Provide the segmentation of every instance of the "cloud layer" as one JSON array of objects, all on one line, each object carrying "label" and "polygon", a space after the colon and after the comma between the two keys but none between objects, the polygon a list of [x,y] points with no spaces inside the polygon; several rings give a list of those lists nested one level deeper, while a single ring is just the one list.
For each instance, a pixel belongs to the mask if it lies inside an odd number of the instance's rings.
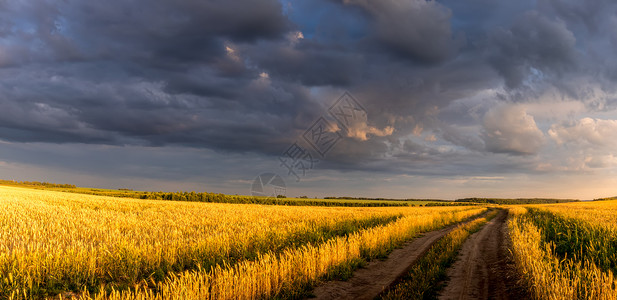
[{"label": "cloud layer", "polygon": [[[366,109],[366,116],[341,133],[345,137],[318,164],[323,172],[394,175],[440,180],[465,175],[476,177],[547,176],[552,172],[576,172],[593,169],[599,177],[614,172],[615,161],[609,146],[617,131],[617,60],[613,59],[617,41],[617,4],[611,1],[596,0],[583,4],[567,0],[499,2],[485,1],[364,0],[220,1],[107,1],[103,3],[72,1],[0,1],[0,139],[11,145],[68,145],[76,149],[145,147],[162,153],[172,149],[211,151],[222,157],[247,154],[259,166],[272,161],[277,172],[276,158],[322,115],[345,90],[351,92]],[[18,151],[0,157],[0,161],[26,163],[33,158]],[[228,178],[247,178],[235,166],[216,167]],[[56,163],[42,159],[36,164],[57,169]],[[186,168],[195,176],[201,171]],[[180,166],[187,161],[174,159]],[[211,160],[216,166],[222,159]]]}]

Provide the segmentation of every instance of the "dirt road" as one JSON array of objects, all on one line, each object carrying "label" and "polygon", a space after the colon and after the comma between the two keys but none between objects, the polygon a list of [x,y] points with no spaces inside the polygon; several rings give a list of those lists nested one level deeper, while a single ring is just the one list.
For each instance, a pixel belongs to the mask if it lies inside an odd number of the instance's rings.
[{"label": "dirt road", "polygon": [[507,211],[503,210],[478,232],[472,235],[464,244],[457,261],[448,271],[449,280],[446,286],[440,293],[439,299],[526,299],[521,290],[517,286],[517,282],[508,253],[505,240]]},{"label": "dirt road", "polygon": [[310,299],[353,299],[357,300],[366,299],[373,299],[377,296],[394,281],[407,272],[412,264],[428,251],[434,243],[455,227],[450,226],[443,229],[426,233],[422,236],[415,239],[405,244],[403,248],[394,250],[385,261],[376,260],[369,262],[365,267],[355,271],[352,277],[346,281],[329,281],[315,288],[312,294],[316,297]]}]

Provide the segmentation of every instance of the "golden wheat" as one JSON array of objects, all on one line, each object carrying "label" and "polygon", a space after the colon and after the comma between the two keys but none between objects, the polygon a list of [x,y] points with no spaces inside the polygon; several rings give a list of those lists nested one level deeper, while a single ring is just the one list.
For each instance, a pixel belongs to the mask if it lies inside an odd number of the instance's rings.
[{"label": "golden wheat", "polygon": [[256,261],[244,262],[229,269],[216,269],[209,271],[192,271],[169,277],[166,281],[157,285],[158,293],[154,294],[145,288],[134,291],[115,292],[107,296],[112,299],[261,299],[276,296],[282,292],[300,289],[304,286],[313,284],[331,268],[362,257],[362,253],[369,257],[380,256],[393,247],[408,239],[418,232],[435,229],[464,219],[482,212],[485,208],[478,208],[446,213],[407,216],[393,223],[365,230],[346,237],[339,237],[318,245],[287,251],[279,257],[266,254]]},{"label": "golden wheat", "polygon": [[[406,238],[419,230],[427,230],[458,220],[480,210],[461,207],[440,207],[424,208],[402,207],[296,207],[138,200],[73,194],[8,187],[0,188],[0,297],[24,298],[56,295],[61,292],[72,291],[82,295],[105,294],[111,290],[124,290],[138,286],[136,296],[153,295],[149,287],[157,287],[160,295],[168,293],[165,289],[173,289],[176,294],[185,290],[192,295],[199,286],[228,299],[228,287],[220,286],[219,282],[232,283],[242,289],[252,290],[249,294],[269,294],[319,276],[328,267],[364,254],[379,253],[398,240]],[[295,274],[293,282],[279,281],[286,274]],[[335,235],[346,227],[349,238]],[[217,285],[213,287],[203,282],[209,282],[216,278]],[[308,263],[309,259],[319,259],[314,263]],[[303,276],[296,274],[301,269]]]},{"label": "golden wheat", "polygon": [[[616,281],[611,270],[602,270],[591,260],[579,255],[560,257],[557,253],[554,241],[546,237],[546,230],[553,230],[553,228],[540,228],[532,222],[538,218],[532,216],[526,218],[529,214],[526,209],[511,209],[511,218],[508,223],[509,232],[512,243],[512,251],[517,269],[535,299],[617,299]],[[556,213],[556,216],[564,217],[575,224],[579,221],[594,226],[601,226],[600,220],[617,220],[617,206],[611,203],[576,203],[570,204],[531,206],[531,208]],[[584,249],[590,245],[572,244],[567,247]],[[556,236],[568,236],[570,232],[557,232]],[[559,226],[560,220],[555,219],[554,224],[549,226]],[[583,230],[577,224],[573,230]],[[606,224],[606,228],[614,228],[612,224]]]}]

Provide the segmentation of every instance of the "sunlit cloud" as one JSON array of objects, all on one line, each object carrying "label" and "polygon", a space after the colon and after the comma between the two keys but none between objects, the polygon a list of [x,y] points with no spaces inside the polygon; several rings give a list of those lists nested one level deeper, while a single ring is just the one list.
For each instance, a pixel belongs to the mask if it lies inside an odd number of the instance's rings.
[{"label": "sunlit cloud", "polygon": [[484,132],[482,136],[488,151],[518,154],[534,154],[539,151],[544,142],[544,134],[539,130],[533,117],[527,113],[523,106],[515,105],[509,106],[505,105],[491,110],[485,116],[483,122]]},{"label": "sunlit cloud", "polygon": [[597,146],[617,145],[617,120],[606,120],[590,118],[583,118],[576,121],[557,124],[552,125],[548,133],[551,138],[558,144],[577,143],[586,143],[590,145]]}]

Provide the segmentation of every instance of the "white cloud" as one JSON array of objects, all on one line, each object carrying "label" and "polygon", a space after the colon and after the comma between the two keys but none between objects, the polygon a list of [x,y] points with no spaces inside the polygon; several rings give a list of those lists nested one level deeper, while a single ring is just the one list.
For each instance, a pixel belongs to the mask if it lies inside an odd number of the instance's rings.
[{"label": "white cloud", "polygon": [[579,120],[568,124],[553,124],[548,132],[549,136],[558,144],[562,145],[563,144],[573,143],[577,144],[586,143],[597,146],[603,146],[614,145],[617,141],[617,120],[608,120],[588,118],[583,118]]},{"label": "white cloud", "polygon": [[533,116],[529,115],[523,106],[517,105],[503,105],[490,110],[485,115],[483,124],[484,128],[482,138],[485,143],[486,150],[499,153],[524,154],[534,154],[538,152],[544,141],[544,136],[537,126]]},{"label": "white cloud", "polygon": [[607,154],[609,155],[599,155],[586,157],[585,162],[586,167],[591,168],[605,168],[613,166],[617,164],[617,157],[611,154]]},{"label": "white cloud", "polygon": [[554,143],[547,146],[550,150],[544,158],[544,160],[537,165],[536,170],[543,172],[581,172],[581,174],[599,174],[606,171],[611,172],[617,165],[617,156],[614,155],[614,147],[617,146],[617,120],[592,118],[586,117],[577,120],[558,123],[553,124],[548,131],[548,135]]}]

